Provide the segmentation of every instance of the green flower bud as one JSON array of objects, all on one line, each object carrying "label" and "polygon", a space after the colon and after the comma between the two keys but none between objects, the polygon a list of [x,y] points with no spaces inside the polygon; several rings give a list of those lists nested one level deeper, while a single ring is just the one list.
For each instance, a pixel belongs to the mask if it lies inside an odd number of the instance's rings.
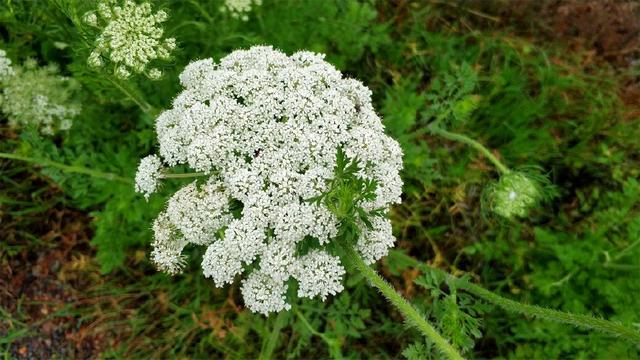
[{"label": "green flower bud", "polygon": [[538,204],[543,196],[541,186],[535,180],[520,172],[511,172],[502,176],[497,183],[490,188],[488,200],[492,211],[501,216],[508,219],[515,217],[525,217],[530,209]]}]

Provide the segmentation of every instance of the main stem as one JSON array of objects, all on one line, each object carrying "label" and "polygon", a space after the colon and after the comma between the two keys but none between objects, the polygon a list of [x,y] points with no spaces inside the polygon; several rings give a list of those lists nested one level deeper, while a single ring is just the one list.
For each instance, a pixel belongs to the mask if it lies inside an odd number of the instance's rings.
[{"label": "main stem", "polygon": [[260,360],[267,360],[271,359],[274,351],[278,342],[279,338],[282,329],[286,324],[288,319],[288,313],[282,310],[277,316],[274,322],[272,330],[266,342],[263,346],[260,354],[258,358]]},{"label": "main stem", "polygon": [[406,319],[417,327],[428,339],[434,343],[436,347],[445,354],[448,358],[458,360],[463,358],[451,344],[443,337],[439,334],[436,330],[406,299],[396,292],[394,288],[369,266],[364,261],[356,251],[351,246],[343,246],[344,249],[353,263],[372,285],[378,289],[402,314]]},{"label": "main stem", "polygon": [[98,178],[130,184],[132,180],[112,173],[102,172],[79,166],[73,166],[60,163],[44,159],[37,159],[15,154],[0,152],[0,158],[3,158],[22,161],[32,163],[43,166],[57,168],[66,172],[83,174]]},{"label": "main stem", "polygon": [[510,172],[509,168],[502,163],[493,153],[480,143],[464,135],[447,131],[437,126],[430,126],[429,129],[432,133],[440,136],[447,139],[456,141],[464,143],[472,147],[489,159],[496,167],[502,174],[506,174]]}]

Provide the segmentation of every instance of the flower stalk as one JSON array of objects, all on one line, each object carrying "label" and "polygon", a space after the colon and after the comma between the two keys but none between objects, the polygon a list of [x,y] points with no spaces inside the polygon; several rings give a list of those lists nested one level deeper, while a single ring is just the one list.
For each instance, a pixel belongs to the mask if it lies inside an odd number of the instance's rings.
[{"label": "flower stalk", "polygon": [[510,173],[510,169],[499,160],[492,152],[479,142],[464,135],[448,131],[441,128],[433,124],[429,126],[429,130],[434,134],[442,137],[446,139],[464,143],[470,146],[482,154],[490,160],[495,166],[503,175]]},{"label": "flower stalk", "polygon": [[374,270],[366,264],[359,254],[351,247],[346,246],[342,247],[351,261],[372,286],[376,287],[403,315],[407,321],[411,323],[421,331],[427,339],[433,342],[437,348],[449,358],[458,360],[463,358],[455,348],[441,335],[437,331],[424,317],[420,312],[403,297],[395,291],[395,289]]},{"label": "flower stalk", "polygon": [[157,117],[159,113],[157,109],[156,109],[134,90],[128,86],[124,83],[116,79],[109,75],[105,75],[105,78],[109,80],[112,84],[132,101],[139,107],[141,111],[153,118]]},{"label": "flower stalk", "polygon": [[206,176],[208,175],[203,173],[197,172],[191,172],[187,173],[161,173],[159,177],[163,179],[176,179],[193,178]]}]

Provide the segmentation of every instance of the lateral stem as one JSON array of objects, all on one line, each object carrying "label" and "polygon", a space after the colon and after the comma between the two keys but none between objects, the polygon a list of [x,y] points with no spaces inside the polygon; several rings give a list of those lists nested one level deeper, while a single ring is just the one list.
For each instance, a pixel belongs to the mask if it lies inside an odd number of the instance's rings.
[{"label": "lateral stem", "polygon": [[0,153],[0,158],[22,161],[46,167],[56,168],[69,173],[77,173],[104,179],[128,184],[132,184],[132,180],[112,173],[103,172],[80,166],[76,166],[68,165],[44,159],[38,159],[11,153]]},{"label": "lateral stem", "polygon": [[192,173],[166,173],[161,175],[160,178],[167,179],[173,179],[190,178],[206,176],[206,174],[202,173],[194,172],[190,172]]},{"label": "lateral stem", "polygon": [[488,149],[483,145],[477,141],[471,138],[461,134],[450,132],[439,127],[435,125],[430,125],[429,129],[432,133],[447,139],[464,143],[472,147],[479,152],[489,159],[502,174],[506,174],[510,172],[510,169],[506,166]]}]

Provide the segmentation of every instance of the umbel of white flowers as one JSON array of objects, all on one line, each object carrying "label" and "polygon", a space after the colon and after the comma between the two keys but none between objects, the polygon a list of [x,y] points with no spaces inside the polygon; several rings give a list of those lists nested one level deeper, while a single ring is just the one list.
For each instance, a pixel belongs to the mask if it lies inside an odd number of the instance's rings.
[{"label": "umbel of white flowers", "polygon": [[12,66],[12,62],[6,55],[6,51],[0,49],[0,82],[4,79],[14,75],[16,73],[15,72]]},{"label": "umbel of white flowers", "polygon": [[72,100],[74,93],[79,88],[79,84],[71,78],[59,76],[57,66],[53,65],[38,68],[37,61],[30,59],[25,61],[22,65],[12,66],[11,60],[7,58],[5,50],[0,50],[0,108],[7,118],[11,127],[25,127],[32,126],[38,129],[43,135],[52,135],[58,131],[68,130],[72,125],[72,119],[80,113],[80,106]]},{"label": "umbel of white flowers", "polygon": [[154,80],[161,77],[162,73],[158,68],[145,69],[150,62],[157,59],[169,60],[171,51],[177,46],[174,38],[162,39],[164,31],[161,25],[168,18],[167,13],[161,10],[154,14],[149,3],[136,4],[133,0],[125,0],[121,6],[119,0],[103,0],[98,3],[97,11],[84,14],[84,23],[102,30],[96,41],[95,48],[91,53],[87,61],[90,66],[97,68],[104,66],[107,59],[114,65],[114,72],[117,77],[124,79],[131,77],[131,72],[142,73]]},{"label": "umbel of white flowers", "polygon": [[[167,167],[183,164],[208,176],[185,186],[171,197],[166,208],[153,223],[154,237],[151,258],[161,270],[173,274],[181,270],[185,262],[182,249],[189,244],[207,246],[202,263],[203,272],[219,287],[231,282],[251,264],[253,269],[242,282],[241,290],[246,306],[253,311],[265,314],[290,308],[285,297],[288,279],[293,278],[298,282],[298,296],[324,299],[343,290],[342,279],[345,271],[339,259],[322,248],[337,236],[339,221],[324,205],[306,201],[328,191],[327,181],[333,178],[338,148],[350,159],[359,159],[361,166],[358,176],[366,180],[376,180],[375,198],[358,203],[364,210],[385,209],[400,201],[402,182],[398,172],[402,166],[402,152],[397,142],[384,134],[384,126],[371,105],[371,91],[357,80],[345,78],[319,54],[303,51],[290,56],[266,46],[256,46],[246,50],[236,50],[216,64],[211,58],[190,63],[179,77],[184,90],[173,100],[173,108],[162,113],[156,120],[160,156],[152,155],[142,160],[136,178],[136,190],[147,196],[155,191]],[[377,216],[372,218],[372,229],[360,224],[362,235],[354,246],[367,263],[372,263],[386,255],[395,242],[388,218]],[[296,246],[308,238],[315,238],[320,246],[301,256],[296,254]]]},{"label": "umbel of white flowers", "polygon": [[223,6],[219,9],[223,12],[227,12],[234,18],[239,19],[243,21],[248,21],[249,19],[248,13],[250,12],[254,6],[259,6],[262,4],[262,0],[225,0]]}]

